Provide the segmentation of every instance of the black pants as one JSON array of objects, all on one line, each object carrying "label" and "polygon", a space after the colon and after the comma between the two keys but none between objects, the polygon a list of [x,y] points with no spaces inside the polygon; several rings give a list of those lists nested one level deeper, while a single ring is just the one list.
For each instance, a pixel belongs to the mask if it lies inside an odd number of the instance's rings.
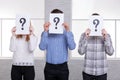
[{"label": "black pants", "polygon": [[107,73],[99,76],[90,75],[84,72],[83,73],[83,80],[107,80]]},{"label": "black pants", "polygon": [[69,72],[67,62],[66,62],[62,64],[52,64],[46,63],[44,71],[45,79],[46,80],[68,80],[69,76]]},{"label": "black pants", "polygon": [[11,72],[11,80],[22,80],[23,77],[23,80],[34,80],[35,75],[34,66],[14,66],[13,64]]}]

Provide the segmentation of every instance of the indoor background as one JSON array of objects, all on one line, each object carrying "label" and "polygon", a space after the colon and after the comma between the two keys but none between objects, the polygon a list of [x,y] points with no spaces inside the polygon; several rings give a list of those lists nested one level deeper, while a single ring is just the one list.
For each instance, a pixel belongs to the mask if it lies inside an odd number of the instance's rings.
[{"label": "indoor background", "polygon": [[[120,75],[119,77],[120,71],[120,63],[119,65],[120,59],[120,38],[119,34],[120,26],[120,0],[0,0],[0,80],[10,80],[10,72],[11,68],[12,56],[13,53],[9,51],[9,47],[11,34],[11,28],[15,26],[15,22],[16,14],[26,14],[30,15],[31,21],[35,29],[35,33],[38,38],[38,43],[39,45],[40,40],[40,36],[42,31],[43,31],[43,26],[44,22],[48,21],[49,17],[49,12],[54,8],[58,8],[64,11],[65,13],[65,22],[66,20],[69,24],[74,35],[74,38],[77,45],[75,50],[69,52],[69,62],[70,76],[70,80],[82,80],[82,74],[81,74],[83,66],[83,57],[85,56],[80,56],[78,53],[78,43],[80,36],[89,26],[88,21],[91,14],[95,12],[100,14],[103,18],[104,20],[104,24],[103,26],[111,36],[113,44],[115,51],[113,56],[108,57],[109,67],[108,76],[108,80],[120,80]],[[44,69],[45,59],[45,52],[40,50],[39,50],[38,46],[37,47],[34,53],[35,53],[35,65],[36,75],[35,80],[44,80],[43,69]]]}]

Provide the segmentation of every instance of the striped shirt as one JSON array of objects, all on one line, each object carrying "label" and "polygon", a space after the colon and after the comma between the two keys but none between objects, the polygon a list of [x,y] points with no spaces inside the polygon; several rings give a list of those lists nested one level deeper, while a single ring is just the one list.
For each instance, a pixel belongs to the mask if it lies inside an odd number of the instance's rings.
[{"label": "striped shirt", "polygon": [[41,40],[39,46],[40,49],[42,50],[46,50],[46,62],[53,64],[60,64],[66,62],[68,58],[68,48],[71,50],[75,49],[76,43],[75,45],[74,38],[72,32],[67,32],[65,30],[63,34],[48,34],[48,32],[43,32],[41,35]]},{"label": "striped shirt", "polygon": [[81,55],[85,54],[84,68],[84,72],[91,75],[102,75],[106,73],[107,73],[107,55],[105,54],[112,55],[114,51],[114,50],[113,48],[111,39],[109,33],[106,38],[105,40],[102,36],[91,36],[87,39],[85,36],[85,34],[84,32],[81,36],[79,43],[78,51]]}]

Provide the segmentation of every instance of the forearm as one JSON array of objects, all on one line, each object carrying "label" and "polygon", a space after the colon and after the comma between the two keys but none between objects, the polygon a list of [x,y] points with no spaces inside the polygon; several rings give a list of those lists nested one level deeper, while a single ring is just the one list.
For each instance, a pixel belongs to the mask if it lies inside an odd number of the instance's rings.
[{"label": "forearm", "polygon": [[80,40],[79,39],[78,51],[80,55],[84,55],[82,54],[86,53],[87,45],[87,37],[86,39],[85,34],[82,34]]},{"label": "forearm", "polygon": [[37,37],[34,35],[30,35],[29,45],[29,49],[30,51],[34,51],[37,45]]},{"label": "forearm", "polygon": [[73,36],[72,32],[68,31],[70,32],[66,32],[67,41],[69,49],[71,50],[75,49],[76,45],[74,40],[74,36]]},{"label": "forearm", "polygon": [[44,32],[46,31],[42,32],[41,37],[41,38],[40,42],[39,47],[41,50],[45,50],[47,46],[48,36],[48,32]]},{"label": "forearm", "polygon": [[15,52],[16,50],[16,45],[15,47],[16,41],[16,37],[14,36],[12,36],[10,40],[10,44],[9,49],[11,52]]},{"label": "forearm", "polygon": [[112,55],[114,53],[114,49],[112,43],[110,36],[111,35],[107,35],[107,36],[104,42],[105,44],[105,50],[108,55]]}]

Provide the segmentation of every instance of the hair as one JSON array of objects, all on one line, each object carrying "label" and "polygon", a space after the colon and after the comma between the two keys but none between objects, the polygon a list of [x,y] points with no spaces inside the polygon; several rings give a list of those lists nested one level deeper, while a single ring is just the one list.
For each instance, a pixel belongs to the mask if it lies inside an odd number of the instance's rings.
[{"label": "hair", "polygon": [[[26,41],[28,42],[30,39],[30,35],[26,35]],[[22,38],[24,36],[22,35],[17,35],[16,38]]]},{"label": "hair", "polygon": [[53,13],[64,13],[60,10],[58,9],[54,9],[50,12]]},{"label": "hair", "polygon": [[99,16],[99,14],[97,13],[93,13],[92,16]]}]

